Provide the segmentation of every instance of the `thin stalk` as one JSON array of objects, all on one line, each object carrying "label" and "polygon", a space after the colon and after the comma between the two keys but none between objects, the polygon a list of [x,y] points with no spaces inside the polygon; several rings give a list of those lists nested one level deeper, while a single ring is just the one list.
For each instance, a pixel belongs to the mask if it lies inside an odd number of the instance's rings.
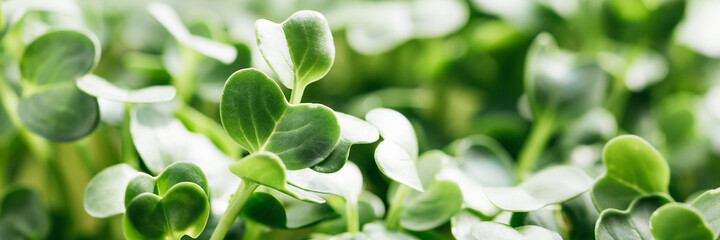
[{"label": "thin stalk", "polygon": [[261,239],[262,233],[263,235],[264,226],[260,224],[250,220],[245,220],[244,222],[245,230],[243,234],[242,240],[254,240]]},{"label": "thin stalk", "polygon": [[302,97],[306,86],[305,85],[301,85],[295,84],[294,88],[292,90],[290,101],[291,104],[297,104],[301,103]]},{"label": "thin stalk", "polygon": [[136,154],[130,128],[130,112],[133,106],[133,103],[125,103],[124,107],[124,111],[122,127],[121,131],[122,143],[121,147],[122,149],[122,158],[124,163],[126,163],[135,168],[139,167],[139,161]]},{"label": "thin stalk", "polygon": [[385,222],[388,229],[398,229],[399,224],[399,220],[403,202],[408,193],[409,193],[410,187],[400,183],[394,194],[391,200],[389,209],[386,218]]},{"label": "thin stalk", "polygon": [[196,72],[196,67],[199,57],[199,53],[195,52],[195,50],[181,44],[179,45],[182,62],[182,68],[177,76],[173,76],[172,81],[173,86],[175,86],[180,96],[184,102],[189,102],[194,92],[194,76]]},{"label": "thin stalk", "polygon": [[359,232],[359,220],[358,205],[357,201],[354,201],[346,200],[346,204],[345,208],[347,227],[348,232]]},{"label": "thin stalk", "polygon": [[547,111],[539,117],[533,125],[528,139],[521,150],[518,158],[517,177],[521,182],[530,173],[535,166],[547,142],[552,135],[555,129],[554,122],[555,115],[554,111]]},{"label": "thin stalk", "polygon": [[229,206],[221,218],[210,239],[211,240],[222,240],[237,217],[239,215],[242,208],[247,201],[251,195],[259,185],[248,181],[242,181],[239,185],[237,190],[235,194],[231,198]]}]

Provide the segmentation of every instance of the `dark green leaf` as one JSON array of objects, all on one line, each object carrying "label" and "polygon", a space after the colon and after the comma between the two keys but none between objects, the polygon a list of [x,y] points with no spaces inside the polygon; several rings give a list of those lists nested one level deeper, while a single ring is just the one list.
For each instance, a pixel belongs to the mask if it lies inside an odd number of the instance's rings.
[{"label": "dark green leaf", "polygon": [[243,207],[242,216],[271,227],[287,229],[295,229],[310,226],[329,219],[335,218],[339,216],[331,207],[326,204],[318,204],[290,199],[288,203],[284,204],[270,194],[261,192],[255,192]]},{"label": "dark green leaf", "polygon": [[338,112],[335,112],[341,131],[340,137],[333,151],[321,162],[311,167],[311,169],[318,172],[327,173],[335,172],[341,169],[349,157],[350,149],[353,144],[362,143],[371,143],[377,141],[379,134],[377,129],[372,125],[360,119],[350,115]]},{"label": "dark green leaf", "polygon": [[631,240],[635,239],[639,240],[648,239],[652,239],[652,235],[650,231],[650,217],[653,212],[665,204],[673,201],[664,195],[650,195],[635,199],[627,210],[608,209],[602,212],[596,226],[595,233],[596,239],[601,240]]},{"label": "dark green leaf", "polygon": [[40,196],[34,191],[26,187],[10,186],[5,189],[0,197],[0,235],[2,239],[11,240],[36,239],[46,239],[50,231],[50,216]]},{"label": "dark green leaf", "polygon": [[702,217],[700,212],[692,207],[677,203],[671,203],[663,206],[656,210],[652,215],[650,219],[650,230],[654,238],[658,240],[679,240],[683,239],[704,240],[710,240],[715,239],[712,231],[708,228],[708,224]]}]

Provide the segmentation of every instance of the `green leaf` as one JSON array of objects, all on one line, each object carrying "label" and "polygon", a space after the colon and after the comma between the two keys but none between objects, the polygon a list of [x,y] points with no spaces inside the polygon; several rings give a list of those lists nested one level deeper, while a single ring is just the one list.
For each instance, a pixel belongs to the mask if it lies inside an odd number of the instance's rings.
[{"label": "green leaf", "polygon": [[716,203],[720,202],[720,189],[714,189],[705,192],[696,198],[690,205],[696,209],[707,223],[708,227],[713,231],[714,237],[720,235],[720,206]]},{"label": "green leaf", "polygon": [[50,231],[51,219],[48,211],[44,205],[42,198],[34,191],[29,188],[18,186],[9,186],[4,190],[0,196],[0,235],[3,239],[8,240],[39,239],[46,239]]},{"label": "green leaf", "polygon": [[374,109],[367,113],[365,119],[376,127],[384,139],[377,147],[375,153],[375,159],[378,166],[384,175],[398,182],[420,191],[424,191],[415,166],[415,161],[417,161],[418,155],[417,137],[411,124],[403,115],[396,111],[389,109],[379,108]]},{"label": "green leaf", "polygon": [[605,73],[595,64],[578,59],[575,55],[559,50],[552,35],[546,33],[540,33],[529,48],[526,61],[525,80],[525,92],[535,119],[540,119],[540,116],[547,114],[559,115],[561,120],[571,119],[579,116],[588,110],[600,105],[603,101],[607,84]]},{"label": "green leaf", "polygon": [[625,209],[630,203],[634,199],[639,196],[655,192],[664,193],[668,193],[669,175],[669,169],[667,164],[660,153],[644,140],[639,137],[631,135],[624,135],[612,139],[605,146],[603,152],[603,161],[606,171],[592,187],[591,195],[595,204],[597,209],[601,211],[608,208]]},{"label": "green leaf", "polygon": [[288,169],[295,170],[310,167],[323,161],[331,152],[338,141],[340,134],[340,127],[333,111],[325,106],[317,104],[307,104],[289,105],[284,98],[280,88],[267,76],[255,69],[245,69],[232,74],[226,83],[220,105],[220,115],[224,127],[233,140],[252,153],[263,151],[276,153]]},{"label": "green leaf", "polygon": [[168,30],[173,37],[180,43],[204,55],[218,60],[226,64],[232,63],[237,58],[237,51],[233,46],[200,36],[192,35],[183,23],[177,14],[168,4],[160,2],[154,2],[148,5],[148,10],[153,17],[164,27]]},{"label": "green leaf", "polygon": [[109,100],[120,102],[143,103],[163,102],[172,100],[176,94],[175,88],[171,86],[154,86],[136,90],[129,90],[119,88],[100,77],[93,75],[86,75],[78,80],[76,84],[79,89],[90,95]]},{"label": "green leaf", "polygon": [[187,162],[179,162],[171,165],[158,176],[156,180],[157,190],[160,195],[165,195],[174,185],[184,182],[196,183],[204,192],[208,192],[208,185],[206,177],[202,170],[195,164]]},{"label": "green leaf", "polygon": [[531,177],[519,185],[514,187],[498,188],[486,188],[486,193],[490,201],[499,208],[504,210],[516,212],[525,212],[537,210],[547,205],[564,202],[581,194],[589,189],[592,185],[592,180],[581,170],[575,167],[567,166],[559,166],[545,169]]},{"label": "green leaf", "polygon": [[404,228],[416,231],[422,231],[432,229],[450,220],[450,218],[460,211],[463,201],[463,195],[458,185],[452,182],[443,180],[435,180],[426,191],[414,196],[408,196],[408,200],[403,205],[402,212],[400,218],[400,225]]},{"label": "green leaf", "polygon": [[524,240],[528,239],[539,240],[561,240],[562,238],[558,233],[536,226],[530,225],[519,227],[514,229],[511,227],[501,223],[485,221],[477,222],[472,225],[471,233],[475,240]]},{"label": "green leaf", "polygon": [[291,184],[296,186],[302,189],[315,192],[333,194],[341,197],[353,203],[357,203],[359,197],[362,191],[363,183],[362,173],[361,173],[359,168],[353,162],[348,162],[343,168],[336,172],[327,174],[323,173],[319,173],[309,169],[298,170],[294,171],[287,171],[287,181]]},{"label": "green leaf", "polygon": [[416,238],[403,232],[389,230],[389,229],[385,228],[385,224],[380,221],[369,223],[363,226],[363,232],[367,235],[367,239],[380,240],[416,240]]},{"label": "green leaf", "polygon": [[654,238],[658,240],[678,240],[682,239],[705,240],[710,240],[715,239],[712,231],[708,228],[708,224],[702,217],[701,213],[692,207],[677,203],[671,203],[663,206],[656,210],[652,215],[650,219],[650,230]]},{"label": "green leaf", "polygon": [[128,239],[179,239],[182,235],[187,235],[194,238],[198,237],[204,228],[209,216],[210,208],[207,195],[199,185],[189,182],[182,182],[171,187],[162,197],[148,193],[144,193],[137,196],[128,204],[126,213],[124,217],[123,223],[125,235]]},{"label": "green leaf", "polygon": [[575,198],[561,204],[562,209],[561,210],[562,214],[566,217],[567,225],[571,226],[569,230],[569,239],[591,239],[595,237],[595,227],[600,214],[595,207],[590,196],[590,192],[586,192]]},{"label": "green leaf", "polygon": [[636,198],[627,210],[608,209],[602,212],[596,225],[595,232],[596,239],[601,240],[631,240],[636,239],[640,240],[647,239],[652,239],[652,235],[650,231],[650,218],[653,212],[665,204],[672,202],[672,200],[662,194],[658,194]]},{"label": "green leaf", "polygon": [[255,22],[255,31],[257,38],[258,47],[264,58],[286,87],[291,89],[296,88],[303,89],[309,84],[325,76],[332,66],[335,56],[335,49],[331,32],[328,23],[322,14],[314,11],[303,10],[295,13],[283,22],[278,24],[262,19]]},{"label": "green leaf", "polygon": [[91,216],[99,218],[104,218],[125,212],[125,205],[124,198],[126,194],[126,189],[130,181],[138,175],[138,171],[126,164],[117,164],[105,169],[93,177],[86,187],[83,201],[85,211]]},{"label": "green leaf", "polygon": [[377,141],[379,137],[379,132],[374,126],[354,116],[338,112],[335,112],[341,130],[340,137],[333,151],[321,162],[311,167],[312,170],[324,173],[331,173],[340,170],[348,159],[351,147],[353,144],[362,143],[371,143]]},{"label": "green leaf", "polygon": [[270,194],[261,192],[255,192],[248,200],[243,207],[242,216],[244,217],[271,227],[286,229],[295,229],[307,227],[339,216],[331,207],[326,204],[317,204],[291,199],[285,205]]},{"label": "green leaf", "polygon": [[69,30],[59,30],[47,33],[33,40],[26,48],[20,63],[20,69],[23,91],[18,107],[18,115],[23,124],[30,130],[48,139],[58,141],[71,141],[87,135],[96,127],[99,119],[99,111],[96,99],[78,90],[75,85],[75,81],[90,72],[99,59],[100,49],[95,37],[81,32]]},{"label": "green leaf", "polygon": [[325,203],[323,199],[313,194],[287,184],[286,177],[286,170],[282,162],[277,155],[267,152],[258,152],[247,156],[229,166],[230,171],[241,178],[244,181],[249,181],[275,189],[300,200],[318,203]]}]

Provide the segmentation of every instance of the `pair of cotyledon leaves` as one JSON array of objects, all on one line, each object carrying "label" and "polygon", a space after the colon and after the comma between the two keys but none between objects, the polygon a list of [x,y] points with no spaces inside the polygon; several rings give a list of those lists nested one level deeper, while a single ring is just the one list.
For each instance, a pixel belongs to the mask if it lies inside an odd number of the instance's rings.
[{"label": "pair of cotyledon leaves", "polygon": [[84,197],[84,208],[92,216],[102,218],[124,213],[123,222],[124,234],[129,239],[177,239],[185,235],[197,237],[204,229],[210,213],[210,207],[208,197],[208,182],[203,172],[197,165],[186,162],[178,162],[169,166],[156,177],[139,172],[126,164],[119,164],[108,168],[99,173],[87,186]]}]

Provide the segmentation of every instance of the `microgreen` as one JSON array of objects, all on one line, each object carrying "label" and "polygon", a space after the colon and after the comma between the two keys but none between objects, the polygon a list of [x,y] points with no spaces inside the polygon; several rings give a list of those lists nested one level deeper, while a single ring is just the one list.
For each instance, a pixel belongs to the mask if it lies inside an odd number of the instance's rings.
[{"label": "microgreen", "polygon": [[51,223],[49,214],[39,194],[30,188],[18,186],[11,186],[1,192],[0,199],[0,235],[5,239],[13,240],[28,239],[40,239],[47,238],[50,231]]}]

